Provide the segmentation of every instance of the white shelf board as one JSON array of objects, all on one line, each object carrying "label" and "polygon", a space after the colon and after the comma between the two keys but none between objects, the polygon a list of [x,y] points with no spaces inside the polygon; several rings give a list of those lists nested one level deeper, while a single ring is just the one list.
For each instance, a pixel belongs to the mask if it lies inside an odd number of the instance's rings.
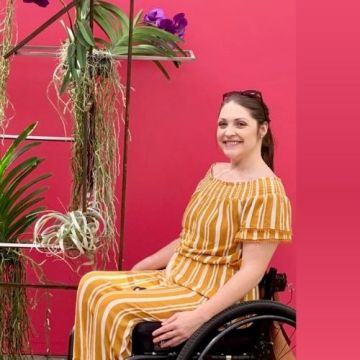
[{"label": "white shelf board", "polygon": [[[60,52],[59,47],[57,46],[40,45],[36,46],[32,45],[26,45],[16,51],[16,55],[27,56],[50,57],[58,57]],[[192,61],[196,59],[194,54],[192,50],[184,50],[187,56],[166,57],[161,56],[139,55],[132,55],[132,60],[151,61],[155,60],[162,61]],[[128,55],[114,55],[112,56],[114,59],[125,60],[127,59]]]}]

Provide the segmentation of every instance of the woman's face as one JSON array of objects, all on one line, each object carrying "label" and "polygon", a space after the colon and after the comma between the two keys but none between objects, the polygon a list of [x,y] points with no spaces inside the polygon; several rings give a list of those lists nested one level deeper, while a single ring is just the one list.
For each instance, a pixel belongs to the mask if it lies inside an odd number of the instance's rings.
[{"label": "woman's face", "polygon": [[219,146],[227,157],[233,162],[237,162],[242,160],[260,150],[261,148],[262,137],[266,134],[267,128],[267,123],[258,125],[258,122],[253,118],[252,118],[248,109],[232,101],[231,101],[223,106],[219,114],[217,130],[217,141]]}]

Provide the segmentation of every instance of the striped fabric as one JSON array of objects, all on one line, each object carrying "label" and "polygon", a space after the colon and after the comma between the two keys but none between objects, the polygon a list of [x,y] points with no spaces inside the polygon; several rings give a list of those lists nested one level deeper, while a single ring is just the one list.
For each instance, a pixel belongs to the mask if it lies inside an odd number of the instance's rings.
[{"label": "striped fabric", "polygon": [[[262,242],[275,241],[291,242],[291,208],[280,179],[276,177],[270,177],[234,183],[220,180],[214,177],[210,169],[193,194],[183,216],[182,224],[181,241],[166,269],[159,271],[127,272],[90,272],[82,278],[78,288],[75,327],[74,360],[124,360],[131,354],[131,332],[136,323],[149,320],[164,320],[179,311],[193,309],[210,297],[239,270],[241,263],[242,245],[244,241]],[[259,299],[257,286],[245,296],[242,301]]]},{"label": "striped fabric", "polygon": [[267,242],[280,241],[287,242],[291,241],[291,207],[281,181],[278,177],[269,177],[235,183],[221,180],[214,177],[210,168],[204,179],[200,182],[185,211],[182,222],[181,243],[167,266],[167,278],[180,285],[185,286],[205,296],[210,297],[214,295],[218,289],[238,271],[241,265],[242,242],[247,241]]}]

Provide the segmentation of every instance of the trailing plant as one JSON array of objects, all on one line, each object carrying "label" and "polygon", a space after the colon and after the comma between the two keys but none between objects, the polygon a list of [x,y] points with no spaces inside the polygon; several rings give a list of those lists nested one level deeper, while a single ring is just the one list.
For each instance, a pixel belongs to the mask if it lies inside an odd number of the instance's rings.
[{"label": "trailing plant", "polygon": [[[184,32],[187,22],[183,13],[176,14],[172,20],[167,19],[161,9],[154,9],[144,16],[141,9],[132,20],[116,5],[102,0],[78,0],[70,3],[52,19],[56,18],[75,6],[75,19],[68,13],[68,25],[63,24],[68,36],[60,51],[59,57],[60,61],[54,72],[53,82],[55,86],[58,100],[71,112],[74,122],[74,142],[72,158],[73,185],[69,213],[64,215],[63,221],[70,213],[89,217],[88,208],[95,208],[100,214],[106,225],[101,236],[104,253],[115,243],[115,184],[119,171],[118,141],[119,135],[119,119],[125,104],[125,88],[120,79],[115,58],[128,53],[130,36],[129,29],[131,23],[131,53],[136,55],[174,58],[187,53],[178,45],[183,41]],[[158,59],[153,59],[154,63],[169,80],[168,72]],[[45,7],[49,4],[48,0],[23,0]],[[43,234],[53,233],[51,224],[49,232],[43,225],[49,221],[44,221],[40,227]],[[40,29],[43,29],[54,21],[49,19]],[[59,221],[59,213],[52,213],[54,217]],[[180,62],[173,60],[174,65],[179,68]],[[38,31],[34,31],[27,39],[32,38]],[[83,243],[87,243],[88,239],[84,238]],[[63,244],[74,245],[67,241]],[[94,32],[94,26],[100,30]],[[100,241],[95,241],[96,247]],[[64,254],[68,254],[65,247]],[[92,251],[88,255],[93,256]]]},{"label": "trailing plant", "polygon": [[[115,242],[115,184],[118,173],[119,155],[118,157],[119,119],[118,109],[125,106],[125,88],[121,81],[117,67],[116,56],[127,54],[128,48],[130,19],[120,8],[111,3],[103,1],[95,1],[92,13],[94,22],[102,31],[103,37],[94,36],[90,16],[91,12],[89,0],[80,0],[76,7],[76,17],[74,22],[69,21],[69,26],[64,26],[68,34],[68,38],[61,51],[59,64],[54,73],[54,82],[56,86],[58,97],[66,93],[64,104],[71,111],[74,122],[74,134],[75,142],[72,159],[73,181],[72,198],[69,210],[80,210],[85,211],[84,202],[96,203],[107,225],[103,238],[105,252]],[[185,53],[178,44],[182,40],[179,36],[153,25],[143,17],[143,12],[139,11],[133,19],[132,52],[136,55],[152,55],[174,57]],[[158,60],[153,61],[164,75],[169,78],[168,72]],[[84,191],[84,178],[86,178],[86,191]],[[178,62],[174,61],[175,66],[179,66]],[[87,139],[83,136],[87,132]]]},{"label": "trailing plant", "polygon": [[5,112],[7,107],[9,103],[7,96],[7,82],[9,74],[9,59],[3,56],[10,50],[13,32],[13,28],[14,8],[15,0],[0,0],[0,131],[3,132],[6,126],[6,117]]},{"label": "trailing plant", "polygon": [[[9,147],[0,159],[0,243],[18,243],[20,238],[35,221],[39,212],[44,210],[44,206],[37,206],[43,200],[42,193],[47,189],[43,187],[38,187],[39,183],[48,178],[51,174],[45,174],[29,179],[30,176],[43,160],[35,156],[31,156],[21,160],[20,158],[30,150],[39,145],[39,142],[34,142],[23,145],[23,140],[36,128],[36,124],[30,124]],[[29,319],[27,315],[28,298],[24,287],[8,287],[0,286],[0,359],[4,358],[3,354],[7,354],[5,359],[19,359],[21,353],[30,349],[29,340]],[[18,248],[8,248],[0,247],[0,282],[13,283],[24,283],[26,278],[25,268],[27,263],[30,259],[23,255]]]}]

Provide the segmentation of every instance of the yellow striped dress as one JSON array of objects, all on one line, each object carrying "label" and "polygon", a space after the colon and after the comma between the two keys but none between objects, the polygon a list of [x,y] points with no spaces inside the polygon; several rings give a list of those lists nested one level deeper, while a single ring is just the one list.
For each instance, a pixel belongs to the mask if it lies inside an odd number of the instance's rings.
[{"label": "yellow striped dress", "polygon": [[[242,243],[246,241],[291,241],[291,208],[282,183],[278,177],[267,177],[238,182],[227,182],[214,177],[211,167],[204,179],[200,182],[191,198],[183,216],[180,243],[165,270],[109,272],[97,271],[86,274],[80,281],[77,297],[75,323],[74,360],[123,360],[131,355],[131,332],[136,324],[143,321],[164,320],[179,311],[192,310],[209,298],[241,268]],[[245,296],[242,301],[258,299],[258,291],[257,286]]]}]

